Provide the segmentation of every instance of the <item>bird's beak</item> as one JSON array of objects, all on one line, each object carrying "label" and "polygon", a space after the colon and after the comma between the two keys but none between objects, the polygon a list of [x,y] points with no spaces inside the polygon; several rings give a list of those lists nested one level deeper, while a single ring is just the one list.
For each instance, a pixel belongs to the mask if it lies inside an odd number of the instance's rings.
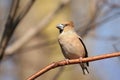
[{"label": "bird's beak", "polygon": [[65,29],[64,28],[64,25],[63,24],[59,24],[55,27],[61,30]]}]

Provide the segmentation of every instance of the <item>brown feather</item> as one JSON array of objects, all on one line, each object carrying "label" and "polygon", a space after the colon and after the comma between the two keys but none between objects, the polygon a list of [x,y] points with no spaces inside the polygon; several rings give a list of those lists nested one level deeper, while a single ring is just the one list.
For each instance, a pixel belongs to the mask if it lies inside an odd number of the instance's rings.
[{"label": "brown feather", "polygon": [[[74,30],[73,22],[69,21],[71,22],[65,22],[61,24],[62,26],[62,24],[65,25],[63,29],[58,38],[59,43],[63,54],[65,57],[65,58],[70,59],[77,59],[81,57],[83,58],[88,57],[88,53],[86,48],[81,38],[77,34]],[[84,74],[85,72],[83,71],[87,71],[89,73],[87,69],[87,66],[89,66],[89,63],[87,62],[85,63],[80,63]]]}]

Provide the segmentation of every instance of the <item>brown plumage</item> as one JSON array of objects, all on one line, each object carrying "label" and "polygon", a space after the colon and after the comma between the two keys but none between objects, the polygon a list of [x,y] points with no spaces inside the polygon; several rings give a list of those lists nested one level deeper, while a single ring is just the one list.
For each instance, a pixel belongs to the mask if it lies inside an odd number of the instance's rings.
[{"label": "brown plumage", "polygon": [[[58,30],[59,28],[60,34],[58,38],[59,43],[62,50],[63,54],[65,57],[65,58],[70,59],[76,59],[81,58],[88,57],[88,54],[85,46],[80,36],[78,36],[74,30],[74,26],[72,21],[66,21],[68,22],[64,22],[58,25],[57,26]],[[85,74],[89,73],[88,68],[87,70],[87,66],[89,66],[88,62],[84,63],[80,63],[81,68],[82,66],[83,74]]]}]

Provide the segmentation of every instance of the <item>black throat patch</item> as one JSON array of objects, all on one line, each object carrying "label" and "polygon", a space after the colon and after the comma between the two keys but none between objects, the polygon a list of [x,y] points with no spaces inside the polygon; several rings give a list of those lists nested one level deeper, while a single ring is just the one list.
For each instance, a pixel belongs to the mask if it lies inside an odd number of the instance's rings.
[{"label": "black throat patch", "polygon": [[60,29],[59,32],[60,33],[62,33],[64,31]]}]

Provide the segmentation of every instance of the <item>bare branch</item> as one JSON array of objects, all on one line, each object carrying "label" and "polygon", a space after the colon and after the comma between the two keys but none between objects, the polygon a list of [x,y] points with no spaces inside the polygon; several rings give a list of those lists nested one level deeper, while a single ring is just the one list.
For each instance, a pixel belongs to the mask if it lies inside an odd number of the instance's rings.
[{"label": "bare branch", "polygon": [[19,0],[14,0],[12,4],[11,3],[11,7],[7,22],[6,23],[4,32],[0,43],[0,61],[3,59],[5,51],[9,41],[10,41],[11,38],[17,26],[27,13],[29,11],[35,0],[33,0],[29,3],[28,3],[26,7],[23,11],[24,12],[20,12],[22,13],[15,19],[15,17],[17,13],[19,4]]},{"label": "bare branch", "polygon": [[[98,27],[103,24],[111,20],[115,19],[117,19],[115,18],[120,16],[120,12],[117,12],[110,16],[107,15],[110,13],[112,13],[110,12],[116,9],[119,9],[120,5],[114,4],[115,3],[110,3],[106,0],[100,0],[102,1],[97,1],[96,6],[96,8],[94,14],[93,14],[91,19],[86,25],[82,25],[80,29],[76,31],[83,37],[85,37],[88,33],[90,31],[97,27]],[[109,8],[108,9],[104,11],[104,14],[102,11],[102,8],[103,10],[105,5],[108,5]],[[102,12],[102,16],[105,16],[99,20],[97,19],[101,18],[99,16],[101,15],[101,11]],[[105,17],[106,16],[108,17]]]},{"label": "bare branch", "polygon": [[30,0],[26,5],[25,7],[19,14],[15,20],[16,21],[21,21],[24,17],[29,11],[32,6],[35,2],[37,0]]},{"label": "bare branch", "polygon": [[[83,62],[89,62],[103,59],[107,59],[108,58],[120,56],[120,52],[114,52],[116,53],[105,54],[91,57],[80,59],[82,60],[78,59],[72,59],[67,62],[68,61],[64,60],[52,63],[42,69],[31,76],[26,80],[33,80],[40,76],[46,72],[52,69],[62,66],[74,64],[79,64],[81,62],[85,63]],[[69,63],[68,64],[68,62],[69,62]]]},{"label": "bare branch", "polygon": [[8,43],[11,37],[13,32],[15,29],[15,27],[13,27],[13,21],[17,11],[19,3],[19,0],[13,0],[11,5],[8,17],[7,21],[5,25],[5,29],[3,33],[2,38],[0,42],[0,61],[1,61],[4,55],[5,50]]}]

